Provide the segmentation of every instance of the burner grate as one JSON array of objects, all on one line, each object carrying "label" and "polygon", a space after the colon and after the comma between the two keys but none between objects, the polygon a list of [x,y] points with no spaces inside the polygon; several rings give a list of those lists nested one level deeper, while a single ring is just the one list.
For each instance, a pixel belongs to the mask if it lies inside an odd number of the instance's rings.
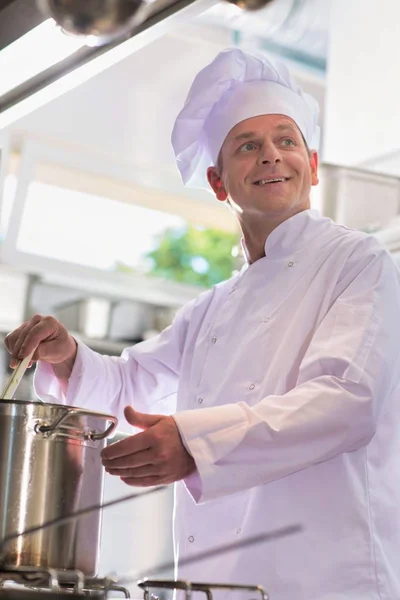
[{"label": "burner grate", "polygon": [[[10,592],[15,590],[15,586],[23,586],[18,589],[21,597],[28,599],[23,593],[28,591],[32,594],[39,592],[49,592],[54,594],[58,594],[57,598],[61,600],[62,595],[69,598],[76,596],[92,596],[106,600],[111,592],[117,592],[126,598],[130,598],[130,594],[127,589],[119,585],[117,581],[109,577],[101,578],[85,577],[81,571],[75,570],[68,571],[66,570],[49,569],[30,567],[21,567],[19,568],[2,568],[0,571],[0,592],[6,591]],[[0,598],[5,596],[0,593]],[[46,598],[51,598],[46,595]]]}]

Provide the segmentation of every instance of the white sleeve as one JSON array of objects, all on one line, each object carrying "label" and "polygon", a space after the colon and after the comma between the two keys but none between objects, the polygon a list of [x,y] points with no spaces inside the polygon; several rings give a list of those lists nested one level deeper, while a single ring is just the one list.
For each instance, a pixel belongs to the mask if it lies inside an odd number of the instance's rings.
[{"label": "white sleeve", "polygon": [[192,301],[179,310],[172,325],[155,337],[124,350],[121,357],[111,357],[94,352],[82,343],[78,341],[78,351],[73,370],[69,380],[67,394],[64,394],[51,366],[43,362],[38,363],[34,381],[36,394],[44,400],[73,405],[97,411],[108,412],[123,420],[123,408],[130,403],[139,411],[166,414],[176,411],[176,395],[181,362],[188,326],[195,301]]},{"label": "white sleeve", "polygon": [[380,411],[400,377],[400,292],[399,273],[387,251],[380,251],[355,275],[333,304],[313,336],[301,364],[296,386],[282,396],[269,395],[253,407],[234,397],[224,405],[178,413],[175,417],[180,432],[196,463],[197,471],[184,482],[196,502],[203,502],[276,480],[345,452],[352,451],[368,443],[374,434]]}]

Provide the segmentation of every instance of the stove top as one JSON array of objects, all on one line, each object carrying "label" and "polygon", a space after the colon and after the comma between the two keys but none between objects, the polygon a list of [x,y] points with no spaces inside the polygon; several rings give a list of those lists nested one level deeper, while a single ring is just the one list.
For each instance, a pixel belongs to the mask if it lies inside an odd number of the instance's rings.
[{"label": "stove top", "polygon": [[60,600],[64,597],[70,600],[75,596],[88,595],[100,600],[106,600],[111,592],[119,592],[123,598],[130,598],[130,594],[127,589],[119,585],[117,581],[109,577],[101,578],[86,577],[82,572],[75,570],[71,571],[51,569],[41,569],[29,567],[0,569],[0,600],[38,600],[38,596],[44,596],[46,600]]},{"label": "stove top", "polygon": [[[117,595],[126,598],[131,598],[128,589],[119,584],[117,580],[110,577],[87,577],[79,570],[69,570],[46,569],[31,567],[7,568],[2,567],[0,571],[0,600],[37,600],[42,597],[46,600],[70,600],[84,596],[94,597],[98,600],[107,600],[112,592],[113,598]],[[221,590],[230,591],[238,591],[251,593],[251,598],[259,600],[268,600],[268,595],[262,586],[256,585],[242,585],[215,583],[199,583],[180,580],[168,580],[150,579],[134,580],[131,577],[130,582],[136,581],[137,586],[143,590],[143,600],[159,600],[150,590],[183,590],[185,600],[191,600],[192,592],[202,592],[205,596],[205,600],[213,600],[213,591]]]}]

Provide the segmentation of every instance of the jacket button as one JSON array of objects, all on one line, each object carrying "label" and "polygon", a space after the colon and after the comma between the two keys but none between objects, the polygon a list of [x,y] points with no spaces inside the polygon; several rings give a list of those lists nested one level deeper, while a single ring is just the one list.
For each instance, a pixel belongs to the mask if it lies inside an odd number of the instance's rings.
[{"label": "jacket button", "polygon": [[217,338],[215,337],[213,337],[211,341],[212,341],[213,345],[214,344],[217,342]]},{"label": "jacket button", "polygon": [[188,540],[190,543],[194,542],[194,537],[192,536],[191,535],[188,539]]},{"label": "jacket button", "polygon": [[253,390],[255,388],[255,384],[253,382],[249,387],[250,390]]},{"label": "jacket button", "polygon": [[242,533],[241,532],[241,528],[239,527],[236,532],[238,534]]},{"label": "jacket button", "polygon": [[197,402],[200,404],[203,402],[203,398],[198,398]]}]

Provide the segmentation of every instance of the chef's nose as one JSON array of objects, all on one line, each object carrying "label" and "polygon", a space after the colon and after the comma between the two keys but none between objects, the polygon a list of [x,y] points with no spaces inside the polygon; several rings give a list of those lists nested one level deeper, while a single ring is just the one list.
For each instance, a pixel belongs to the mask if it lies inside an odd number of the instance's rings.
[{"label": "chef's nose", "polygon": [[266,142],[261,146],[259,155],[258,160],[259,164],[273,164],[281,161],[281,156],[279,151],[275,144],[271,142]]}]

